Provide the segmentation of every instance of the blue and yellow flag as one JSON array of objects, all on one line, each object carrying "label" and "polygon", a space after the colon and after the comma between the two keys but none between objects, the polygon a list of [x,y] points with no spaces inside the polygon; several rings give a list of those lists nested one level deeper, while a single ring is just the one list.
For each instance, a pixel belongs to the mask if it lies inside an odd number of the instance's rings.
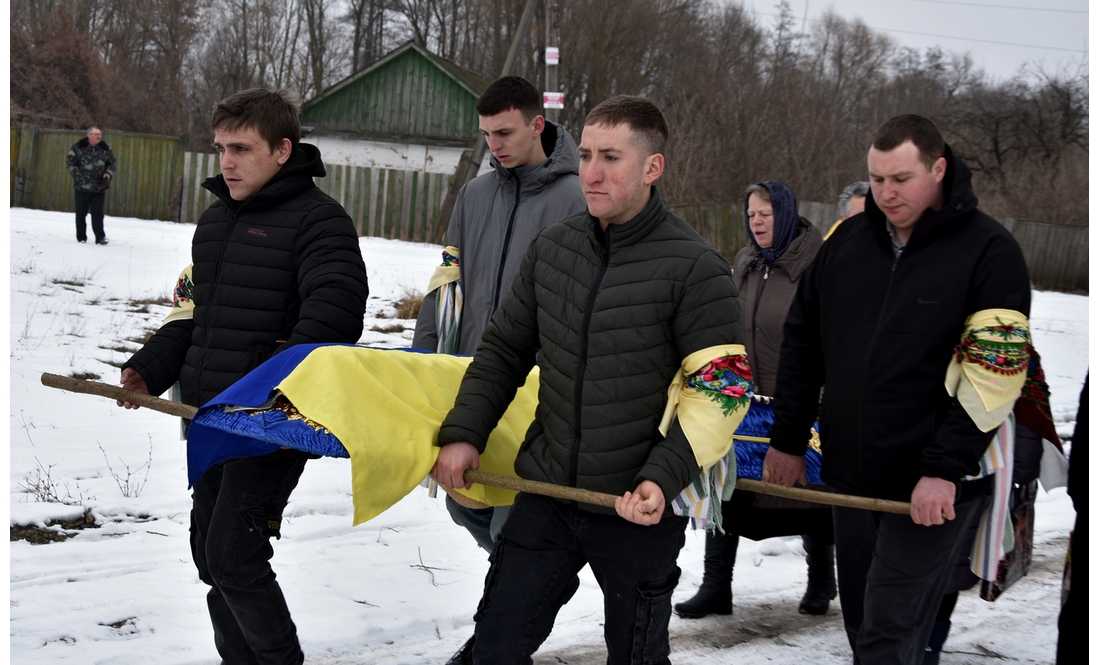
[{"label": "blue and yellow flag", "polygon": [[[188,442],[189,481],[193,483],[210,467],[226,459],[266,454],[285,446],[320,455],[351,458],[355,525],[370,519],[398,502],[424,479],[434,464],[439,450],[436,444],[439,427],[453,405],[470,357],[343,345],[298,345],[283,351],[201,408],[193,421]],[[479,469],[493,474],[516,477],[513,460],[534,417],[537,400],[537,371],[536,367],[491,435]],[[471,489],[458,491],[475,501],[489,505],[510,505],[516,492],[475,484]]]}]

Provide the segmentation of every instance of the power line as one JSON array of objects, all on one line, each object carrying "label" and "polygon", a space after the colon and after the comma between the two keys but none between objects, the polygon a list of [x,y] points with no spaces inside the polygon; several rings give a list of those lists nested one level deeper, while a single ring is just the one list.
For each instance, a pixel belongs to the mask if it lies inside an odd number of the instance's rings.
[{"label": "power line", "polygon": [[988,40],[969,37],[957,37],[953,36],[919,32],[876,28],[889,32],[912,35],[925,36],[947,39],[951,39],[974,42],[1032,48],[1078,53],[1087,53],[1086,49],[1075,49],[1060,47],[1055,47],[1016,43],[993,40]]},{"label": "power line", "polygon": [[[964,37],[884,28],[868,25],[871,29],[883,32],[922,36],[963,41],[1031,48],[1077,53],[1088,53],[1087,49],[1076,49],[1009,42],[982,39],[971,37]],[[755,10],[747,10],[752,13],[761,16],[779,18],[779,15]],[[812,22],[823,23],[822,19],[807,19]],[[919,1],[935,1],[933,0],[915,0]]]},{"label": "power line", "polygon": [[1040,7],[1031,7],[964,2],[959,2],[948,0],[911,0],[915,2],[921,2],[933,4],[938,4],[975,7],[1008,9],[1062,13],[1086,14],[1090,13],[1086,10],[1063,9]]}]

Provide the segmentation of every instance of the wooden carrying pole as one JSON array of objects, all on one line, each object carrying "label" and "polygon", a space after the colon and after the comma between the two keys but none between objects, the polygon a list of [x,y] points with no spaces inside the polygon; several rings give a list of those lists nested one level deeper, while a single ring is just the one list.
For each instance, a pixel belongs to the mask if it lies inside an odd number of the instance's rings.
[{"label": "wooden carrying pole", "polygon": [[[163,413],[192,420],[197,410],[195,407],[124,389],[110,384],[43,373],[41,379],[42,385],[72,392],[96,395],[120,401],[125,401]],[[910,507],[907,503],[783,486],[746,479],[738,479],[737,488],[749,491],[817,503],[899,514],[910,514]],[[496,475],[472,469],[464,472],[467,480],[489,486],[542,495],[599,506],[614,507],[617,496],[583,489]]]},{"label": "wooden carrying pole", "polygon": [[41,383],[46,386],[72,392],[96,395],[130,403],[163,413],[187,419],[192,419],[197,411],[196,407],[124,389],[120,387],[100,382],[60,376],[55,374],[43,373],[41,379]]}]

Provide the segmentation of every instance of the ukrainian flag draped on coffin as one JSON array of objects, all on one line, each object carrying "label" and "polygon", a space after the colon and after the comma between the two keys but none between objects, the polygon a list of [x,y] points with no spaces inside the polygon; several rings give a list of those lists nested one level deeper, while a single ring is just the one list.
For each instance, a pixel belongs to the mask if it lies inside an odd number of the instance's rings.
[{"label": "ukrainian flag draped on coffin", "polygon": [[[298,345],[280,353],[200,409],[191,427],[188,446],[189,483],[193,483],[210,467],[225,459],[266,454],[285,446],[321,455],[351,458],[355,525],[372,518],[397,502],[421,482],[433,466],[439,450],[435,445],[439,427],[453,403],[470,357],[340,345]],[[516,478],[513,460],[534,417],[538,384],[536,367],[493,432],[479,464],[482,471]],[[516,492],[474,484],[471,489],[459,492],[486,505],[510,505]]]}]

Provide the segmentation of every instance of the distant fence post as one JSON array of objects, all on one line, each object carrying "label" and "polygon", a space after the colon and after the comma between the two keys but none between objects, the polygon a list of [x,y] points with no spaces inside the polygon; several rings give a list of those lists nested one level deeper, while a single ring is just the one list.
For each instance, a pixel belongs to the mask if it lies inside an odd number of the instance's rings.
[{"label": "distant fence post", "polygon": [[15,166],[15,179],[13,190],[12,205],[23,207],[30,201],[33,190],[34,174],[34,151],[37,135],[37,126],[28,123],[23,125],[20,133],[18,157]]}]

